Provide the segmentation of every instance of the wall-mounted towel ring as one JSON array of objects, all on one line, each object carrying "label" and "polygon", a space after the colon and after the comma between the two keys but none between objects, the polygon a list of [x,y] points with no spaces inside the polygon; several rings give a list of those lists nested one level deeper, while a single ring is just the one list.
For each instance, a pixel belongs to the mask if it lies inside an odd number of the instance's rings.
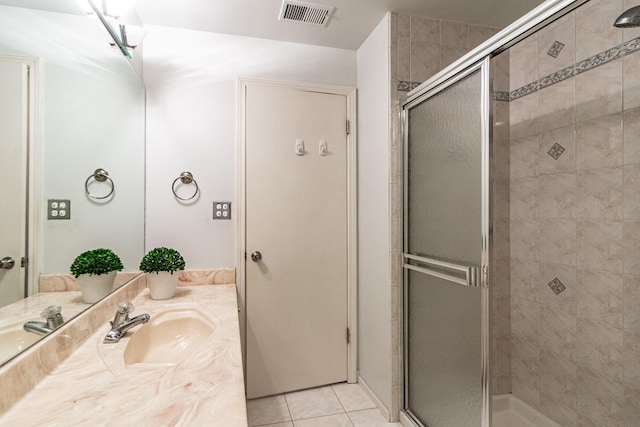
[{"label": "wall-mounted towel ring", "polygon": [[[174,180],[172,186],[172,191],[175,197],[180,200],[184,201],[188,201],[192,199],[197,195],[199,191],[199,187],[196,181],[191,173],[186,171],[181,173],[179,177]],[[189,184],[193,183],[195,186],[195,191],[190,197],[186,198],[180,197],[176,192],[176,187],[175,189],[176,183],[180,180],[184,184]]]},{"label": "wall-mounted towel ring", "polygon": [[[94,171],[94,173],[87,178],[85,182],[85,190],[87,195],[92,198],[98,200],[105,199],[111,196],[114,192],[115,186],[113,180],[109,176],[108,172],[101,168],[99,168]],[[98,182],[103,182],[108,181],[111,187],[110,191],[106,195],[102,196],[97,196],[91,193],[89,189],[89,184],[92,178],[93,179]]]}]

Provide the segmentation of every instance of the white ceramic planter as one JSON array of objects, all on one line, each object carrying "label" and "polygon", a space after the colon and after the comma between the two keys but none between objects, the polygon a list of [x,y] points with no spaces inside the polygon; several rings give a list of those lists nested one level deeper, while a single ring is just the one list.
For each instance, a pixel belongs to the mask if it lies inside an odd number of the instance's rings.
[{"label": "white ceramic planter", "polygon": [[112,271],[112,272],[100,275],[93,275],[83,274],[78,277],[77,282],[82,294],[83,303],[94,303],[105,297],[112,291],[115,277],[116,277],[117,271]]},{"label": "white ceramic planter", "polygon": [[178,283],[178,278],[179,272],[175,271],[173,274],[168,272],[150,273],[146,273],[147,280],[147,284],[149,288],[151,298],[157,300],[169,299],[174,297]]}]

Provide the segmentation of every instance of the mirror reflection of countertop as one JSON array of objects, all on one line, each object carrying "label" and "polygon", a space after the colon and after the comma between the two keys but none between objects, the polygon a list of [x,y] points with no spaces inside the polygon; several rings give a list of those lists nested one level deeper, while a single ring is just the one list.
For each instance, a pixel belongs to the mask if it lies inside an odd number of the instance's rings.
[{"label": "mirror reflection of countertop", "polygon": [[[0,417],[0,426],[102,425],[154,425],[247,427],[247,422],[236,294],[235,285],[206,285],[202,286],[180,286],[174,299],[159,301],[150,300],[147,288],[132,301],[136,307],[132,316],[147,313],[153,318],[164,312],[187,305],[199,308],[214,326],[214,332],[196,354],[172,366],[131,365],[121,370],[114,370],[103,357],[102,339],[109,329],[108,323],[98,330],[34,388]],[[126,334],[118,345],[123,348],[140,327],[136,327]]]}]

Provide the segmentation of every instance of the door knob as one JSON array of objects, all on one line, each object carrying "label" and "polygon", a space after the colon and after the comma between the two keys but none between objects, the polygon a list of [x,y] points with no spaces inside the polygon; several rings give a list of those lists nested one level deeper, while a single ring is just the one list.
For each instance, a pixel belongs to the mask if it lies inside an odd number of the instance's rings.
[{"label": "door knob", "polygon": [[258,262],[262,259],[262,255],[261,252],[257,251],[256,251],[252,253],[251,256],[252,261],[257,262]]},{"label": "door knob", "polygon": [[15,263],[14,259],[13,259],[10,257],[5,257],[1,259],[0,260],[0,269],[10,269],[14,267]]}]

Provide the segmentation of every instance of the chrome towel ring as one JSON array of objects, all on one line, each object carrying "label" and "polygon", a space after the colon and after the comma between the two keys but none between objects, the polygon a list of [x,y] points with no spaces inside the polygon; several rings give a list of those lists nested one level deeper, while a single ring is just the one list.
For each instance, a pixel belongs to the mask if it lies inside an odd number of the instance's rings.
[{"label": "chrome towel ring", "polygon": [[[188,201],[193,199],[199,192],[199,187],[196,180],[195,180],[190,172],[185,171],[181,173],[179,177],[174,180],[172,186],[172,191],[175,197],[180,200],[184,201]],[[176,192],[176,183],[180,180],[184,184],[189,184],[193,183],[195,186],[195,191],[190,197],[186,198],[180,197]]]},{"label": "chrome towel ring", "polygon": [[[113,180],[109,176],[108,172],[101,168],[99,168],[94,171],[94,173],[87,178],[85,182],[85,190],[87,195],[92,198],[98,200],[105,199],[111,196],[114,192],[115,186]],[[111,187],[110,191],[106,195],[102,196],[97,196],[91,193],[89,189],[89,184],[92,178],[93,179],[98,182],[103,182],[108,181]]]}]

